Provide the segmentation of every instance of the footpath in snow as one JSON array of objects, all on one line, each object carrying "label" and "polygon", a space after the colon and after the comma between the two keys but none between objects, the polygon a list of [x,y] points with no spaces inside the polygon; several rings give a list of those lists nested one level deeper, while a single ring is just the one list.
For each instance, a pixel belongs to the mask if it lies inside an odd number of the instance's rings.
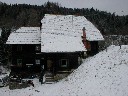
[{"label": "footpath in snow", "polygon": [[105,50],[92,57],[88,58],[84,61],[82,65],[66,78],[59,82],[55,84],[51,84],[49,85],[45,84],[41,85],[35,82],[35,86],[33,89],[32,87],[24,89],[13,90],[9,90],[8,87],[2,88],[0,88],[0,96],[18,96],[16,95],[23,96],[128,96],[128,46],[126,45],[122,45],[121,48],[121,50],[119,46],[111,46],[107,48],[107,51]]}]

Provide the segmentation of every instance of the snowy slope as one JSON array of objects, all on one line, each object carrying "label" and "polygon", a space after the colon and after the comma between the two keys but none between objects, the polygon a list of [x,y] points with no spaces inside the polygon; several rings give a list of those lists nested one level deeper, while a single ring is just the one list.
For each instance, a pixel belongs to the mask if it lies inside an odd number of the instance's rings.
[{"label": "snowy slope", "polygon": [[36,88],[32,88],[32,87],[20,90],[15,90],[11,91],[7,88],[9,87],[1,88],[0,89],[0,96],[17,96],[17,94],[20,96],[128,96],[128,46],[121,46],[121,50],[119,46],[109,46],[111,47],[107,48],[107,52],[105,49],[104,51],[99,53],[96,55],[85,60],[83,64],[70,75],[66,78],[59,82],[55,84],[50,84],[52,85],[45,84],[41,86],[37,81],[39,80],[34,81],[35,87]]},{"label": "snowy slope", "polygon": [[50,96],[51,93],[52,95],[53,96],[128,96],[128,46],[122,46],[121,50],[119,46],[115,47],[116,46],[112,46],[108,48],[107,51],[101,52],[95,56],[90,58],[86,59],[82,65],[76,70],[66,79],[62,81],[54,86],[56,88],[52,89],[50,89],[52,90],[44,95],[46,96]]}]

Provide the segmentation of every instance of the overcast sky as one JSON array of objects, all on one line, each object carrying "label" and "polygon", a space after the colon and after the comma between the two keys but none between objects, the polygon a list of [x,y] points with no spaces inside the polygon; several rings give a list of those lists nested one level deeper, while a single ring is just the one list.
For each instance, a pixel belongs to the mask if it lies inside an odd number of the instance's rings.
[{"label": "overcast sky", "polygon": [[[49,0],[50,1],[55,2],[57,2],[63,6],[70,8],[90,8],[92,7],[96,9],[96,8],[100,10],[109,12],[113,13],[114,12],[119,15],[128,15],[128,0]],[[24,3],[29,4],[36,5],[34,4],[39,5],[41,5],[45,3],[45,2],[49,1],[48,0],[0,0],[2,2],[4,2],[10,4],[10,3],[13,4],[17,3],[20,4]]]}]

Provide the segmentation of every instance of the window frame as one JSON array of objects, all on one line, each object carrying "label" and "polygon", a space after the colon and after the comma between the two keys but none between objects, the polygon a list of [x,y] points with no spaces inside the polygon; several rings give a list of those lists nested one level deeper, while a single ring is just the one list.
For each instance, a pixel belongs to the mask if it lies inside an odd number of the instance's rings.
[{"label": "window frame", "polygon": [[36,45],[35,47],[35,51],[40,51],[41,50],[41,46],[40,45]]},{"label": "window frame", "polygon": [[39,59],[35,59],[35,63],[36,65],[40,65],[41,64],[41,60]]},{"label": "window frame", "polygon": [[[23,63],[22,59],[17,59],[17,66],[22,66],[22,63]],[[19,62],[20,60],[21,62]]]},{"label": "window frame", "polygon": [[[64,68],[68,67],[68,59],[61,59],[60,66]],[[61,64],[63,63],[64,60],[65,62],[65,64]]]},{"label": "window frame", "polygon": [[17,46],[17,51],[22,51],[22,46],[20,45]]}]

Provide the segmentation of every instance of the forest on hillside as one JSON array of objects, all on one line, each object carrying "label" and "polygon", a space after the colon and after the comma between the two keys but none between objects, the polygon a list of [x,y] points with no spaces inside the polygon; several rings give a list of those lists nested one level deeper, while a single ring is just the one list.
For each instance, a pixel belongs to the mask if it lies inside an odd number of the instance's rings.
[{"label": "forest on hillside", "polygon": [[35,5],[19,4],[8,5],[5,3],[0,3],[0,28],[5,29],[12,30],[10,29],[17,28],[23,26],[40,26],[40,22],[44,15],[45,14],[54,14],[71,15],[79,15],[84,16],[89,20],[101,31],[103,35],[115,34],[120,35],[118,34],[124,35],[128,34],[128,15],[126,16],[119,16],[114,14],[116,13],[106,13],[108,12],[98,10],[93,8],[93,7],[89,9],[90,8],[81,8],[83,9],[73,8],[75,9],[69,8],[61,7],[61,5],[57,3],[49,2],[46,3],[40,6]]}]

